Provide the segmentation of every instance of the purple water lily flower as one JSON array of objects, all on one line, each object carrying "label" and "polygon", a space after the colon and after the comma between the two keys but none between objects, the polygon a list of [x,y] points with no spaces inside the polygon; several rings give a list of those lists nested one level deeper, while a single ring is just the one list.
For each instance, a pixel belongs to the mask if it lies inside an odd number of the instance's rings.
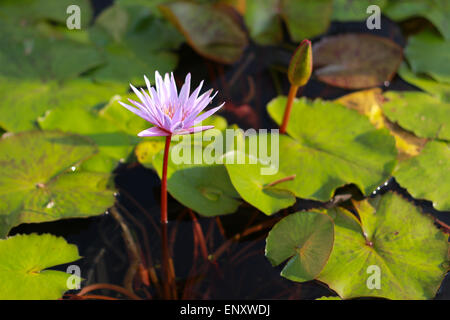
[{"label": "purple water lily flower", "polygon": [[213,114],[221,108],[224,103],[200,115],[199,115],[210,103],[218,92],[211,97],[212,89],[211,89],[199,96],[203,81],[200,84],[191,95],[189,95],[191,78],[190,74],[187,75],[179,94],[178,94],[176,85],[173,74],[166,73],[163,79],[157,70],[155,73],[156,91],[150,84],[148,78],[144,76],[148,91],[148,93],[142,89],[140,91],[130,84],[131,88],[140,100],[140,102],[128,99],[135,107],[129,105],[119,101],[121,105],[142,118],[153,124],[154,126],[139,133],[138,136],[165,136],[180,135],[194,133],[210,129],[215,126],[195,126]]}]

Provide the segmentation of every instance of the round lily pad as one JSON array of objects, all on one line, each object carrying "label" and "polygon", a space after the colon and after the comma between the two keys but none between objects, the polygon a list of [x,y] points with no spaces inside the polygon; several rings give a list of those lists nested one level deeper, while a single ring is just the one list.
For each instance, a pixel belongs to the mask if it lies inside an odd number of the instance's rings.
[{"label": "round lily pad", "polygon": [[334,220],[335,241],[333,249],[326,265],[316,279],[325,283],[344,299],[366,296],[408,300],[419,299],[429,299],[434,297],[447,271],[448,253],[449,246],[445,234],[435,227],[431,218],[421,213],[418,208],[397,194],[390,192],[381,196],[355,204],[360,220],[347,210],[340,208],[329,209],[328,213]]},{"label": "round lily pad", "polygon": [[55,266],[72,262],[81,258],[75,245],[68,244],[63,238],[47,234],[40,235],[34,234],[28,235],[16,235],[7,239],[0,239],[0,282],[2,286],[0,293],[0,300],[55,300],[61,298],[64,292],[69,290],[67,282],[70,277],[78,277],[68,273],[47,269]]},{"label": "round lily pad", "polygon": [[450,211],[450,196],[450,143],[435,141],[429,141],[419,156],[407,160],[400,163],[394,174],[396,179],[402,187],[406,188],[411,195],[418,199],[426,199],[432,201],[433,205],[437,210],[446,211]]},{"label": "round lily pad", "polygon": [[89,140],[80,136],[58,132],[34,131],[4,136],[0,141],[0,237],[5,237],[11,228],[21,223],[52,221],[64,218],[87,217],[101,214],[114,203],[113,189],[109,189],[110,175],[80,171],[78,168],[83,161],[97,153],[97,147]]},{"label": "round lily pad", "polygon": [[314,212],[298,212],[288,216],[277,223],[269,233],[266,242],[265,255],[275,267],[288,259],[281,273],[282,276],[294,281],[307,281],[312,280],[321,272],[327,261],[333,247],[334,235],[333,222],[331,218],[325,214]]}]

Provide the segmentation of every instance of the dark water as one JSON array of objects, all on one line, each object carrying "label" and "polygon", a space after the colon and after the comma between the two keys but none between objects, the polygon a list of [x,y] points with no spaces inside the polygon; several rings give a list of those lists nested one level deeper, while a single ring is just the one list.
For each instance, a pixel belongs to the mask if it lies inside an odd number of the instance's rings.
[{"label": "dark water", "polygon": [[[315,281],[299,284],[282,278],[279,274],[281,267],[272,267],[264,255],[265,237],[268,228],[238,241],[229,241],[230,245],[217,261],[216,265],[204,261],[200,252],[194,260],[193,224],[187,209],[169,197],[169,242],[171,246],[180,298],[184,292],[186,298],[197,299],[313,299],[334,293],[324,285]],[[228,101],[223,114],[230,123],[237,123],[243,128],[272,128],[276,127],[265,111],[266,103],[279,94],[287,94],[289,86],[286,77],[280,70],[286,69],[290,59],[290,50],[277,47],[261,47],[251,44],[239,62],[232,66],[223,66],[202,58],[186,45],[179,50],[180,62],[175,74],[181,80],[188,71],[192,73],[194,84],[206,79],[206,86],[218,89],[220,93],[215,101]],[[75,263],[81,267],[84,286],[95,283],[112,283],[122,286],[130,261],[120,227],[110,213],[96,217],[84,219],[71,219],[39,224],[24,224],[12,230],[11,234],[17,233],[46,232],[62,236],[78,246],[82,259]],[[160,272],[161,246],[159,232],[159,179],[155,173],[134,163],[122,166],[116,170],[117,201],[120,212],[129,226],[142,250],[151,256],[153,266]],[[212,253],[234,236],[249,227],[259,224],[286,213],[321,206],[320,202],[299,200],[295,206],[271,217],[267,217],[248,205],[242,205],[236,213],[219,218],[222,229],[214,218],[198,218],[207,240],[208,254]],[[334,99],[353,91],[332,87],[312,79],[301,94],[310,98]],[[449,212],[436,212],[428,201],[416,201],[392,179],[377,192],[381,193],[392,190],[413,201],[427,213],[431,214],[450,225]],[[404,47],[405,41],[398,26],[383,17],[382,29],[374,33],[388,37]],[[367,32],[364,23],[332,23],[326,35],[350,32]],[[382,90],[418,90],[396,76],[387,88],[382,86]],[[448,276],[436,297],[442,299],[450,299],[450,281]],[[96,14],[111,1],[95,1]],[[350,191],[357,196],[359,192],[351,185],[338,192]],[[116,297],[116,293],[103,290],[100,294]],[[154,298],[160,298],[153,287],[148,290]],[[145,297],[144,291],[136,290],[137,294]],[[190,291],[185,290],[188,278]],[[58,268],[65,271],[65,265]]]}]

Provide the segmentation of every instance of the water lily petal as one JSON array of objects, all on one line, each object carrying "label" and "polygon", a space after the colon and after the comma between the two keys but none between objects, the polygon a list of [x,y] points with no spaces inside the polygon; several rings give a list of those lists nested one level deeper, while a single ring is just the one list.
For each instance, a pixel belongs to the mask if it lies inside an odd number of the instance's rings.
[{"label": "water lily petal", "polygon": [[149,137],[160,136],[166,136],[170,135],[170,132],[165,131],[161,129],[158,127],[151,127],[151,128],[144,130],[137,134],[141,137],[145,136]]}]

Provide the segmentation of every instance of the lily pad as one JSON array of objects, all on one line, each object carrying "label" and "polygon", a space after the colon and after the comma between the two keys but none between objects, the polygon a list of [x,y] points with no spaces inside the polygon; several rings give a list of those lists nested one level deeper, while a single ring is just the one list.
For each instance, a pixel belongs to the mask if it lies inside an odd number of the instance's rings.
[{"label": "lily pad", "polygon": [[94,68],[103,63],[103,59],[97,50],[91,45],[71,40],[61,34],[59,37],[53,37],[47,36],[34,29],[14,24],[9,24],[2,22],[0,24],[0,64],[2,67],[0,70],[0,76],[4,76],[17,79],[38,79],[43,81],[58,80],[64,80],[74,78],[85,72]]},{"label": "lily pad", "polygon": [[[278,185],[272,185],[272,183],[287,177],[285,173],[281,171],[274,170],[275,174],[261,174],[266,170],[270,170],[270,166],[263,162],[255,156],[249,155],[242,151],[233,151],[228,153],[225,161],[225,165],[233,185],[241,197],[247,202],[268,215],[275,213],[282,209],[293,205],[296,201],[294,193]],[[242,158],[244,163],[238,163],[236,159]]]},{"label": "lily pad", "polygon": [[112,122],[100,116],[98,111],[92,110],[87,110],[80,107],[77,108],[66,106],[46,112],[45,116],[38,119],[39,126],[45,130],[59,130],[67,132],[71,132],[87,136],[95,142],[99,149],[99,153],[91,159],[87,160],[81,167],[91,171],[104,172],[112,172],[119,162],[124,162],[132,152],[133,145],[138,142],[137,138],[124,132]]},{"label": "lily pad", "polygon": [[[171,71],[176,67],[177,57],[173,52],[182,42],[182,37],[170,23],[156,16],[151,12],[139,6],[123,6],[115,4],[101,13],[93,27],[89,31],[91,40],[96,44],[106,63],[89,75],[97,80],[136,84],[144,82],[143,77],[144,72],[151,81],[156,70],[162,73]],[[118,22],[112,20],[117,18]]]},{"label": "lily pad", "polygon": [[[376,187],[388,179],[395,165],[397,152],[395,146],[395,140],[386,129],[376,129],[366,117],[337,103],[318,100],[312,101],[303,98],[294,100],[287,132],[292,138],[282,135],[280,139],[280,169],[285,177],[295,173],[296,177],[293,181],[283,182],[282,187],[294,192],[297,197],[325,201],[329,200],[335,189],[346,184],[354,183],[366,195],[370,195]],[[282,120],[286,103],[286,97],[279,97],[268,103],[268,113],[279,125]]]},{"label": "lily pad", "polygon": [[324,38],[313,46],[314,67],[316,76],[322,81],[331,85],[348,89],[360,89],[374,87],[382,84],[386,81],[391,81],[402,61],[402,48],[387,38],[366,34],[345,34]]},{"label": "lily pad", "polygon": [[425,18],[432,22],[447,40],[450,40],[450,28],[448,18],[450,15],[450,3],[446,0],[397,0],[393,1],[389,1],[388,5],[384,8],[383,13],[387,15],[390,18],[397,21],[420,16]]},{"label": "lily pad", "polygon": [[388,0],[360,0],[356,1],[352,0],[334,0],[333,5],[333,15],[332,20],[341,21],[354,21],[365,20],[371,15],[367,13],[367,8],[371,5],[377,5],[382,11],[388,2]]},{"label": "lily pad", "polygon": [[229,64],[233,63],[239,59],[247,45],[247,38],[245,33],[233,19],[228,12],[220,8],[207,4],[201,4],[180,1],[166,4],[159,7],[162,12],[177,28],[185,37],[190,46],[200,54],[206,57],[216,61]]},{"label": "lily pad", "polygon": [[429,93],[435,96],[444,102],[450,103],[450,84],[435,81],[434,79],[425,75],[418,75],[412,72],[404,62],[399,69],[398,72],[401,77],[408,82]]},{"label": "lily pad", "polygon": [[424,31],[419,34],[409,37],[408,44],[405,50],[405,55],[414,73],[425,73],[440,82],[450,83],[450,66],[448,62],[450,59],[450,42],[443,39],[438,35],[430,31]]},{"label": "lily pad", "polygon": [[398,159],[401,160],[418,155],[426,143],[427,139],[418,137],[410,132],[405,130],[385,117],[382,111],[383,97],[382,90],[379,88],[364,90],[348,94],[337,99],[335,101],[342,104],[351,109],[357,110],[358,112],[367,116],[372,124],[377,128],[387,128],[394,137],[396,141],[396,146],[399,152]]},{"label": "lily pad", "polygon": [[419,156],[412,158],[400,163],[394,174],[396,179],[400,185],[407,189],[410,194],[415,198],[420,199],[426,199],[432,201],[433,205],[437,210],[446,211],[450,211],[450,200],[449,196],[450,190],[450,144],[443,142],[429,141]]},{"label": "lily pad", "polygon": [[260,44],[274,44],[282,41],[282,20],[285,22],[292,39],[296,42],[299,42],[306,38],[311,38],[325,32],[328,28],[331,20],[333,0],[303,0],[289,1],[267,0],[248,0],[246,3],[245,20],[246,24],[249,29],[251,37]]},{"label": "lily pad", "polygon": [[67,8],[72,5],[80,6],[80,14],[81,12],[80,22],[81,28],[87,27],[92,17],[92,9],[89,0],[60,0],[56,1],[38,0],[2,0],[0,7],[0,15],[1,19],[14,23],[31,24],[38,22],[40,20],[49,20],[55,22],[60,23],[65,25],[67,18],[71,15],[67,13]]},{"label": "lily pad", "polygon": [[387,100],[382,106],[384,113],[391,121],[396,122],[405,129],[413,132],[420,137],[436,139],[450,140],[450,103],[446,103],[442,102],[437,98],[428,94],[420,92],[395,92],[391,91],[384,94]]},{"label": "lily pad", "polygon": [[316,279],[325,283],[344,299],[366,296],[408,300],[419,299],[429,299],[434,297],[447,271],[445,265],[448,261],[448,248],[447,237],[435,227],[431,218],[421,213],[418,208],[400,196],[390,192],[384,195],[355,204],[359,216],[362,221],[357,220],[353,214],[342,208],[329,209],[328,213],[334,220],[335,241],[333,249],[325,267]]},{"label": "lily pad", "polygon": [[334,236],[334,228],[332,219],[325,214],[313,212],[298,212],[288,216],[277,223],[267,235],[265,252],[266,256],[274,267],[288,260],[280,275],[294,281],[309,281],[314,279],[321,272],[327,261],[333,248]]},{"label": "lily pad", "polygon": [[5,300],[55,300],[61,298],[64,293],[69,290],[67,282],[72,275],[64,272],[47,269],[55,266],[72,262],[81,258],[78,253],[78,249],[75,245],[69,244],[62,238],[47,234],[40,235],[34,234],[28,235],[16,235],[4,240],[0,240],[0,281],[2,284],[2,289],[0,292],[0,299]]},{"label": "lily pad", "polygon": [[15,132],[36,129],[38,129],[37,118],[44,115],[46,111],[59,108],[63,106],[70,109],[77,108],[91,109],[102,103],[106,102],[115,94],[124,92],[125,88],[123,85],[113,84],[106,85],[96,84],[88,80],[74,80],[62,83],[54,81],[44,82],[27,80],[23,81],[10,79],[0,78],[0,95],[2,98],[0,101],[0,126],[9,131]]},{"label": "lily pad", "polygon": [[86,138],[80,136],[58,132],[36,131],[29,131],[17,134],[10,134],[0,140],[0,237],[5,237],[11,228],[22,223],[52,221],[64,218],[87,217],[101,214],[114,203],[113,190],[109,188],[110,175],[80,171],[77,169],[82,162],[95,154],[97,150],[94,144]]},{"label": "lily pad", "polygon": [[[183,141],[171,147],[170,150],[167,174],[167,188],[171,195],[179,202],[204,216],[214,216],[228,214],[235,212],[240,204],[239,195],[234,188],[231,182],[224,165],[215,163],[207,164],[201,161],[197,164],[195,162],[196,156],[194,155],[203,153],[203,145],[198,143],[187,141]],[[160,177],[162,176],[163,150],[153,157],[153,165]],[[188,150],[191,152],[190,157],[186,158],[186,162],[178,161],[176,157],[181,156]]]}]

